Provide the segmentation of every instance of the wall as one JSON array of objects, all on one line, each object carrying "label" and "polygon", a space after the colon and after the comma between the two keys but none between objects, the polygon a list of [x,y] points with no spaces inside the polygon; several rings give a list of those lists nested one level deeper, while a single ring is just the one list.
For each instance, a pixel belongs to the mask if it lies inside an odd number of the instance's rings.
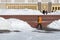
[{"label": "wall", "polygon": [[47,3],[43,3],[42,5],[41,3],[41,11],[46,10],[48,10],[48,4]]},{"label": "wall", "polygon": [[38,5],[36,4],[7,4],[6,7],[7,5],[7,9],[23,9],[28,8],[29,9],[33,9],[37,10],[38,9]]},{"label": "wall", "polygon": [[42,13],[43,10],[50,12],[51,12],[52,3],[51,2],[47,3],[43,3],[39,2],[38,5],[38,11],[39,9]]},{"label": "wall", "polygon": [[60,19],[60,15],[0,15],[0,17],[3,17],[7,19],[8,18],[15,18],[26,21],[27,22],[33,27],[37,27],[36,26],[38,22],[37,23],[38,17],[38,16],[42,17],[42,26],[44,27],[48,27],[46,26],[52,22],[52,21]]},{"label": "wall", "polygon": [[52,4],[52,6],[51,10],[56,11],[56,10],[60,10],[60,4]]},{"label": "wall", "polygon": [[5,9],[6,8],[6,4],[2,4],[2,2],[0,5],[0,9]]},{"label": "wall", "polygon": [[0,9],[23,9],[27,8],[30,9],[38,10],[38,5],[36,4],[0,4]]}]

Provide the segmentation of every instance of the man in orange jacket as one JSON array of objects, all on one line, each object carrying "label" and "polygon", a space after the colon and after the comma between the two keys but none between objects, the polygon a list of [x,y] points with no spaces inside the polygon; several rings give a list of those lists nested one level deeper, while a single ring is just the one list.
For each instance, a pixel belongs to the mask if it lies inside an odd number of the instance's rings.
[{"label": "man in orange jacket", "polygon": [[38,20],[37,29],[42,30],[43,29],[42,26],[42,17],[38,16]]}]

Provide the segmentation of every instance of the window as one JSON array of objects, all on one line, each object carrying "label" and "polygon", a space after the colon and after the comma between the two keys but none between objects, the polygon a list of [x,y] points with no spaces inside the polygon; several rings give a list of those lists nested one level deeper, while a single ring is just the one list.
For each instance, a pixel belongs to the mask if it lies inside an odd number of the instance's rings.
[{"label": "window", "polygon": [[47,3],[51,0],[41,0],[43,4],[44,3]]},{"label": "window", "polygon": [[28,0],[29,3],[37,3],[39,1],[37,0]]},{"label": "window", "polygon": [[59,0],[54,0],[55,3],[59,3]]},{"label": "window", "polygon": [[54,10],[54,7],[52,7],[52,10]]},{"label": "window", "polygon": [[17,2],[22,3],[35,3],[39,1],[37,0],[15,0],[15,2],[16,2],[19,3]]},{"label": "window", "polygon": [[28,3],[28,0],[25,0],[25,3]]},{"label": "window", "polygon": [[57,7],[55,7],[55,10],[57,10]]},{"label": "window", "polygon": [[54,3],[54,0],[51,0],[52,3]]},{"label": "window", "polygon": [[60,0],[59,0],[59,4],[60,2]]},{"label": "window", "polygon": [[15,0],[15,2],[16,2],[19,3],[17,2],[23,3],[26,1],[24,0]]},{"label": "window", "polygon": [[0,0],[0,4],[1,2],[1,0]]},{"label": "window", "polygon": [[1,2],[7,2],[7,0],[1,0]]},{"label": "window", "polygon": [[58,10],[60,10],[60,7],[58,7]]},{"label": "window", "polygon": [[11,3],[14,3],[15,1],[16,0],[11,0]]},{"label": "window", "polygon": [[38,2],[38,0],[0,0],[1,3],[34,3]]},{"label": "window", "polygon": [[34,1],[34,3],[38,1],[36,0],[32,0],[33,3]]},{"label": "window", "polygon": [[2,4],[3,3],[8,3],[12,1],[10,0],[0,0]]}]

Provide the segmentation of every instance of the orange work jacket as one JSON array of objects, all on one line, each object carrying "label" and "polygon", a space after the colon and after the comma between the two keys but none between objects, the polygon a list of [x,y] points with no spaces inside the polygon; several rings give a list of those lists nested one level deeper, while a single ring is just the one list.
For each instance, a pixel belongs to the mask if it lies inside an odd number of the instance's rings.
[{"label": "orange work jacket", "polygon": [[38,17],[38,23],[42,23],[42,17]]}]

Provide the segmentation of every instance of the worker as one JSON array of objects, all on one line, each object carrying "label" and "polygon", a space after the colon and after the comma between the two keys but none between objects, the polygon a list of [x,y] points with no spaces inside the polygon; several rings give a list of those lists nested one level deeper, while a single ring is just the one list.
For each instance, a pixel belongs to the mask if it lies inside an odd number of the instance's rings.
[{"label": "worker", "polygon": [[43,29],[42,26],[42,17],[38,16],[38,20],[37,29],[38,29],[42,30]]},{"label": "worker", "polygon": [[45,15],[45,11],[44,9],[42,13]]},{"label": "worker", "polygon": [[49,14],[48,13],[46,9],[45,13],[47,13],[45,15]]},{"label": "worker", "polygon": [[53,11],[54,10],[50,11],[53,12]]}]

